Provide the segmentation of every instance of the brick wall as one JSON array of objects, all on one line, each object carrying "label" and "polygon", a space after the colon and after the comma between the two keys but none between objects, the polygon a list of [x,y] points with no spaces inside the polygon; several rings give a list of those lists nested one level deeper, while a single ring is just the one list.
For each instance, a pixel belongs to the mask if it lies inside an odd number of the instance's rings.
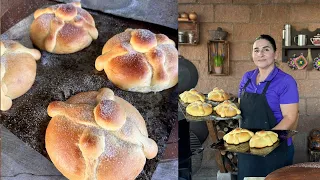
[{"label": "brick wall", "polygon": [[[179,53],[194,64],[197,68],[199,73],[199,80],[196,89],[202,92],[206,93],[212,90],[215,86],[222,88],[231,93],[237,94],[238,86],[241,79],[244,73],[255,68],[254,64],[251,60],[251,50],[254,39],[261,34],[269,34],[275,38],[279,52],[278,60],[282,70],[292,75],[297,80],[300,96],[300,102],[299,106],[300,112],[300,118],[298,127],[299,135],[297,135],[295,140],[296,148],[296,155],[300,153],[301,155],[295,157],[295,162],[308,161],[307,146],[307,136],[311,129],[320,127],[320,72],[315,70],[310,71],[302,70],[291,70],[286,63],[281,63],[282,31],[284,24],[289,23],[297,30],[307,27],[311,32],[320,27],[320,1],[316,0],[178,0],[179,6],[178,5],[179,12],[195,12],[199,15],[200,29],[200,43],[196,46],[185,46],[179,45]],[[227,39],[230,43],[230,76],[216,76],[208,74],[208,69],[207,65],[208,59],[207,41],[210,39],[208,31],[217,29],[217,27],[221,27],[229,33]]]}]

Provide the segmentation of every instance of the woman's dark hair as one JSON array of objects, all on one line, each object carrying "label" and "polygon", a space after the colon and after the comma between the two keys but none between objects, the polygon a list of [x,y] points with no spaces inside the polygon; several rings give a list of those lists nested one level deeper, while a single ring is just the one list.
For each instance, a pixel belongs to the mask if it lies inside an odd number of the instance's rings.
[{"label": "woman's dark hair", "polygon": [[269,41],[272,46],[275,52],[277,50],[275,40],[269,35],[262,34],[263,35],[259,35],[261,36],[257,37],[255,41],[262,39],[264,39],[268,41]]}]

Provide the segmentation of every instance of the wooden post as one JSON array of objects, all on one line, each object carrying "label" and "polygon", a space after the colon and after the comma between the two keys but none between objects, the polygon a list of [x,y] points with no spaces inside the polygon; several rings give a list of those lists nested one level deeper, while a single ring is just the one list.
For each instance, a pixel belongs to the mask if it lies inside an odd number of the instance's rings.
[{"label": "wooden post", "polygon": [[[215,127],[215,122],[210,120],[206,121],[206,122],[209,133],[209,137],[210,136],[213,142],[213,143],[217,143],[218,142],[218,138],[217,131]],[[226,171],[223,160],[220,150],[214,150],[215,159],[219,168],[220,172],[222,173],[226,173]]]}]

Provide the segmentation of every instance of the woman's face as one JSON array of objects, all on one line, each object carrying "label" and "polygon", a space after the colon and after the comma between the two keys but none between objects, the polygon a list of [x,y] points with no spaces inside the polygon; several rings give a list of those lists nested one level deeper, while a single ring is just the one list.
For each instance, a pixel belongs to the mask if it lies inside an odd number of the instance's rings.
[{"label": "woman's face", "polygon": [[255,64],[258,68],[262,69],[266,69],[272,65],[274,65],[275,60],[277,55],[272,46],[270,42],[264,39],[260,39],[256,41],[255,42],[253,45],[252,57]]}]

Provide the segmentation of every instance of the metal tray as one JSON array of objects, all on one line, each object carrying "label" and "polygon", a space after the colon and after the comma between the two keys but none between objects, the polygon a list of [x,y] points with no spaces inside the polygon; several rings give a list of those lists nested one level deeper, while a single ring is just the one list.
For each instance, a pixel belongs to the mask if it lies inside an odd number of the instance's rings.
[{"label": "metal tray", "polygon": [[[204,94],[205,98],[205,102],[210,104],[214,107],[220,104],[221,103],[223,102],[220,102],[209,100],[207,96],[208,96],[208,94]],[[236,102],[235,102],[237,98],[231,94],[229,94],[230,96],[229,100],[234,103],[238,103]],[[190,103],[184,103],[179,97],[179,101],[183,107],[184,105],[185,109]]]},{"label": "metal tray", "polygon": [[[273,145],[269,147],[261,148],[250,148],[249,146],[249,142],[242,143],[238,145],[232,145],[228,144],[223,140],[222,140],[217,143],[211,145],[211,148],[220,150],[221,151],[226,151],[239,153],[255,155],[261,156],[265,157],[266,156],[279,146],[282,143],[287,143],[287,139],[293,136],[299,132],[292,130],[271,130],[274,132],[278,134],[279,141],[278,141]],[[256,132],[261,130],[262,129],[256,130],[248,129],[251,131],[255,133]]]},{"label": "metal tray", "polygon": [[[41,50],[42,57],[37,63],[37,70],[35,82],[31,88],[27,93],[13,101],[13,105],[10,110],[4,112],[0,111],[0,123],[19,138],[44,156],[49,159],[45,147],[45,132],[50,119],[47,113],[47,108],[49,103],[56,100],[64,101],[74,94],[87,91],[97,90],[103,87],[107,87],[113,90],[114,94],[124,99],[136,107],[143,117],[145,119],[149,137],[155,140],[158,145],[159,149],[157,156],[153,159],[147,161],[143,171],[140,174],[137,179],[151,179],[152,175],[163,155],[166,147],[166,143],[172,128],[177,118],[177,106],[178,98],[174,88],[169,89],[158,93],[139,93],[123,91],[112,84],[107,78],[104,72],[97,72],[94,67],[95,59],[99,56],[106,41],[116,34],[122,32],[128,28],[141,28],[148,29],[155,33],[160,33],[164,34],[177,43],[177,30],[153,24],[114,16],[94,11],[88,10],[94,18],[99,34],[98,39],[93,41],[90,46],[78,52],[64,55],[52,54]],[[29,48],[34,48],[29,36],[29,28],[33,20],[33,15],[30,15],[1,35],[1,39],[11,39],[19,42]]]},{"label": "metal tray", "polygon": [[189,114],[186,112],[186,108],[188,104],[184,103],[179,99],[179,104],[178,102],[179,109],[183,114],[186,120],[189,121],[205,121],[209,120],[216,121],[221,121],[233,119],[239,120],[243,117],[241,115],[237,115],[233,117],[221,117],[213,110],[212,114],[211,114],[207,116],[193,116]]}]

